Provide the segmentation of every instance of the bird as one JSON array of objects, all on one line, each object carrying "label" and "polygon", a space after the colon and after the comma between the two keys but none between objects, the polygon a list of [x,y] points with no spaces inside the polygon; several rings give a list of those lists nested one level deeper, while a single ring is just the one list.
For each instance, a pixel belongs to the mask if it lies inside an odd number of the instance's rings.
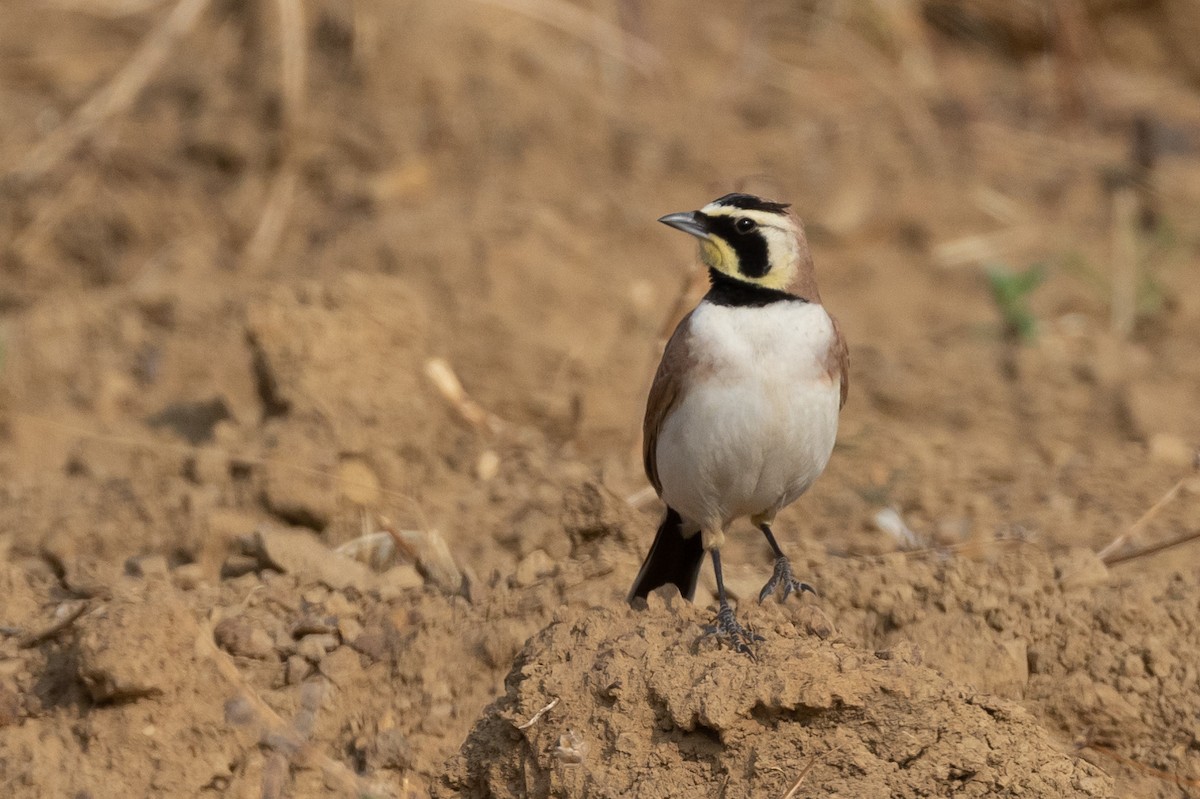
[{"label": "bird", "polygon": [[718,613],[708,631],[744,654],[763,639],[738,622],[729,602],[722,572],[721,552],[729,526],[745,517],[763,533],[775,556],[772,575],[760,592],[759,602],[778,591],[783,602],[794,592],[816,591],[796,577],[771,528],[777,514],[800,497],[826,468],[834,448],[839,415],[848,395],[849,352],[837,321],[823,306],[803,225],[788,204],[738,192],[727,194],[694,211],[668,214],[657,221],[698,238],[701,262],[707,267],[710,287],[694,309],[680,321],[667,343],[649,392],[643,427],[643,459],[646,475],[667,509],[627,599],[632,602],[669,583],[691,602],[706,552],[711,558],[718,590]]}]

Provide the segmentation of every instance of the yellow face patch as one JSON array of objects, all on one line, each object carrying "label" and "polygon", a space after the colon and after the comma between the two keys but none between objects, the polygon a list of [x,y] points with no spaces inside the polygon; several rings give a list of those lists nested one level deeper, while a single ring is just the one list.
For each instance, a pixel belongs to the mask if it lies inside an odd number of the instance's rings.
[{"label": "yellow face patch", "polygon": [[774,289],[784,290],[790,285],[799,268],[799,250],[797,242],[797,233],[790,218],[776,214],[758,211],[750,211],[734,207],[711,204],[700,211],[707,217],[731,217],[735,219],[751,219],[758,226],[750,235],[759,236],[765,244],[769,267],[764,275],[750,277],[741,267],[738,253],[733,244],[720,234],[710,229],[708,236],[700,241],[701,260],[707,266],[717,271],[742,281]]},{"label": "yellow face patch", "polygon": [[737,254],[725,240],[717,236],[710,234],[709,238],[700,240],[700,248],[701,260],[706,266],[734,277],[739,277]]}]

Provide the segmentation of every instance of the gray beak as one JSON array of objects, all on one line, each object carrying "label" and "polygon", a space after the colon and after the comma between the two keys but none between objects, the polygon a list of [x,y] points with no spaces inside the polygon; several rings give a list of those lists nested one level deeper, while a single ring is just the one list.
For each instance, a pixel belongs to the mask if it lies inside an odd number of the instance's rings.
[{"label": "gray beak", "polygon": [[657,221],[702,239],[706,239],[710,236],[705,222],[698,212],[683,212],[673,213],[662,217]]}]

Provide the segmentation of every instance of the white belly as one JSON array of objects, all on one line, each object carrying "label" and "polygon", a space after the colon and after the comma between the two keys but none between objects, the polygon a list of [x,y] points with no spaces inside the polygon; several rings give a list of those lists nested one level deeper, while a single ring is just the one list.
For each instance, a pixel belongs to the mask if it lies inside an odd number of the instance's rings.
[{"label": "white belly", "polygon": [[690,527],[718,535],[732,520],[746,515],[770,518],[801,495],[824,470],[834,446],[840,401],[840,384],[827,373],[826,358],[834,334],[831,319],[820,304],[783,302],[756,308],[716,306],[703,302],[691,316],[690,345],[697,376],[660,430],[656,454],[663,501],[680,512]]}]

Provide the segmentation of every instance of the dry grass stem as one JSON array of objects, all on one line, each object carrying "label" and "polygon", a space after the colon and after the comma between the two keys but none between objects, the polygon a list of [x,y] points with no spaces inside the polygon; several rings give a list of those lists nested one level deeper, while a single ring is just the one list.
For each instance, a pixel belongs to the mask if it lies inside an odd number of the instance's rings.
[{"label": "dry grass stem", "polygon": [[1126,558],[1118,557],[1117,553],[1138,538],[1150,522],[1168,505],[1174,500],[1192,475],[1184,475],[1173,485],[1125,531],[1119,535],[1097,553],[1097,557],[1107,565]]},{"label": "dry grass stem", "polygon": [[551,710],[558,705],[560,699],[556,697],[543,707],[536,712],[529,720],[517,726],[517,730],[524,730],[533,726],[543,715]]},{"label": "dry grass stem", "polygon": [[934,260],[943,268],[953,268],[979,264],[990,261],[1002,260],[1005,255],[1037,237],[1037,232],[1031,225],[1008,228],[990,233],[966,236],[937,244],[933,250]]},{"label": "dry grass stem", "polygon": [[794,799],[799,789],[804,781],[815,766],[817,762],[817,758],[813,756],[801,771],[794,782],[783,796],[782,799]]},{"label": "dry grass stem", "polygon": [[366,565],[376,572],[384,572],[396,562],[397,550],[397,539],[391,531],[379,531],[369,533],[343,543],[334,550],[337,553]]},{"label": "dry grass stem", "polygon": [[53,623],[42,629],[23,636],[18,642],[18,646],[23,649],[31,648],[45,641],[52,639],[68,628],[86,612],[89,604],[85,601],[81,601],[73,608],[65,613]]},{"label": "dry grass stem", "polygon": [[275,0],[280,26],[281,59],[280,64],[284,146],[281,166],[272,180],[262,212],[254,231],[245,248],[244,257],[247,265],[252,268],[262,265],[274,254],[283,235],[293,206],[299,179],[296,158],[297,141],[305,109],[308,55],[305,34],[305,18],[302,0]]},{"label": "dry grass stem", "polygon": [[425,365],[425,373],[441,395],[462,418],[478,430],[496,434],[502,431],[507,426],[500,418],[489,412],[468,396],[461,382],[448,362],[440,358],[430,358]]},{"label": "dry grass stem", "polygon": [[900,550],[917,550],[926,546],[921,537],[909,527],[899,512],[893,508],[889,507],[881,510],[874,515],[873,522],[878,529],[891,537]]},{"label": "dry grass stem", "polygon": [[623,498],[626,504],[635,509],[640,509],[650,504],[657,496],[655,489],[648,485]]},{"label": "dry grass stem", "polygon": [[[220,610],[214,610],[208,620],[200,623],[195,648],[197,655],[212,662],[222,677],[239,691],[233,701],[241,705],[237,713],[238,719],[256,723],[260,731],[259,739],[277,751],[283,750],[291,755],[290,761],[319,768],[330,785],[343,793],[356,796],[375,795],[378,789],[356,775],[345,765],[322,753],[292,726],[287,724],[256,692],[228,655],[216,645],[213,632],[220,617]],[[302,691],[301,702],[305,703],[305,695]]]},{"label": "dry grass stem", "polygon": [[1014,225],[1028,221],[1029,215],[1021,204],[999,191],[989,186],[980,184],[971,193],[971,198],[976,207],[998,223],[1006,225]]},{"label": "dry grass stem", "polygon": [[1193,531],[1169,540],[1157,543],[1126,554],[1112,557],[1104,561],[1109,566],[1117,565],[1161,552],[1185,544],[1200,540],[1200,531]]},{"label": "dry grass stem", "polygon": [[293,206],[298,179],[294,164],[289,155],[287,160],[272,179],[262,213],[244,250],[244,261],[249,267],[254,268],[266,262],[275,251],[281,239]]},{"label": "dry grass stem", "polygon": [[152,77],[166,61],[179,39],[190,30],[209,4],[209,0],[180,0],[161,24],[148,35],[130,60],[111,80],[91,96],[68,120],[42,140],[11,173],[22,178],[33,179],[47,172],[84,142],[101,123],[131,106]]}]

